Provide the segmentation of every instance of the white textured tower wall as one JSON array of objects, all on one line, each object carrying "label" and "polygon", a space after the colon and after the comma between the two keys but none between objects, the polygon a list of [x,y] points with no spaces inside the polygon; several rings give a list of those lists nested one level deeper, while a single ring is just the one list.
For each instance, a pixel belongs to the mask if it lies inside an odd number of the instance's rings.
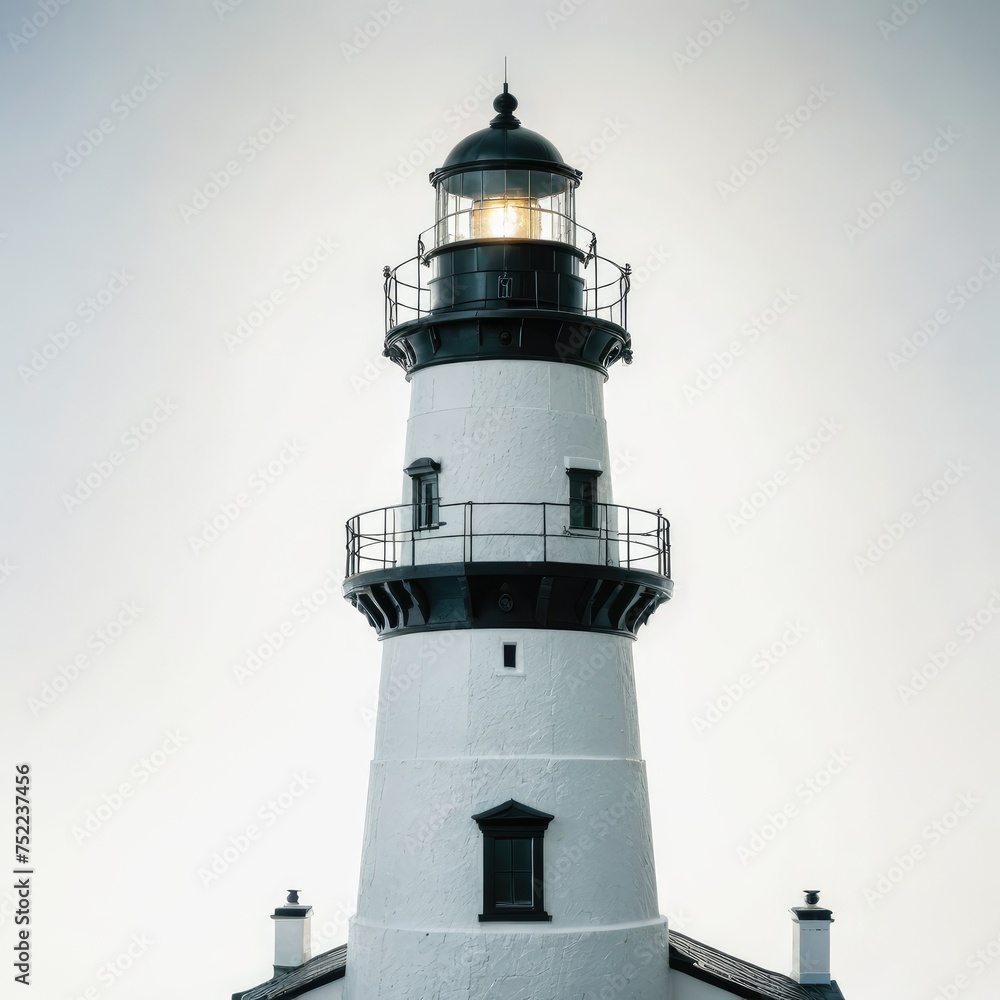
[{"label": "white textured tower wall", "polygon": [[[350,927],[346,1000],[491,997],[499,1000],[628,997],[634,1000],[664,996],[667,979],[666,921],[658,912],[645,768],[640,755],[630,638],[571,631],[473,629],[409,634],[384,640],[376,748],[371,770],[358,911]],[[555,816],[544,837],[544,904],[552,922],[479,923],[483,902],[483,836],[471,816],[512,799]],[[517,641],[519,662],[514,670],[502,666],[501,643]]]},{"label": "white textured tower wall", "polygon": [[[560,1000],[564,998],[662,1000],[668,987],[667,921],[658,912],[645,768],[640,751],[630,638],[593,632],[527,628],[424,631],[384,638],[376,744],[370,779],[358,911],[350,926],[345,1000],[466,1000]],[[448,502],[547,501],[560,506],[568,503],[567,456],[600,463],[599,501],[612,500],[600,372],[564,363],[479,361],[433,367],[413,374],[405,465],[425,456],[439,462],[442,520],[449,520]],[[512,799],[554,816],[544,836],[544,905],[552,922],[479,922],[483,906],[483,836],[472,816]],[[542,558],[536,538],[531,554],[504,548],[499,536],[474,553],[474,560]],[[594,561],[585,551],[548,551],[549,560]],[[435,554],[419,555],[417,562],[451,561],[445,538]],[[503,667],[504,642],[517,644],[515,668]],[[497,528],[511,531],[517,511]]]},{"label": "white textured tower wall", "polygon": [[[568,455],[600,461],[605,472],[598,480],[601,502],[611,502],[607,439],[603,399],[603,374],[579,365],[547,361],[510,361],[485,360],[435,366],[415,372],[411,378],[411,402],[405,453],[406,464],[425,455],[441,462],[441,502],[543,501],[565,503],[568,497],[564,459]],[[411,498],[404,491],[404,503]]]},{"label": "white textured tower wall", "polygon": [[[543,517],[545,521],[545,553],[550,561],[608,563],[607,541],[585,531],[566,536],[562,529],[568,524],[569,484],[566,459],[580,459],[601,471],[596,484],[599,503],[613,503],[603,399],[603,374],[578,365],[555,362],[485,360],[429,367],[413,374],[404,467],[424,456],[440,463],[439,487],[443,530],[420,533],[415,551],[416,563],[463,561],[463,518],[473,517],[473,559],[541,559]],[[402,503],[411,502],[411,482],[404,476]],[[470,512],[450,504],[480,503]],[[617,549],[612,545],[611,562],[617,563]],[[412,558],[405,550],[399,555],[407,563]],[[615,512],[611,511],[611,531],[615,530]]]}]

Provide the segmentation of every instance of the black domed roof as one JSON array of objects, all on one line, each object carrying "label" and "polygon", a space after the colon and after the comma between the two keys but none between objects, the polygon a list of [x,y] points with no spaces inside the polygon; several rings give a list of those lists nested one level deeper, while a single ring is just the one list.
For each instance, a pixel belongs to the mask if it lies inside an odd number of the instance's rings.
[{"label": "black domed roof", "polygon": [[450,152],[444,162],[442,169],[462,164],[467,164],[482,160],[522,160],[543,161],[565,166],[562,156],[553,143],[540,134],[522,127],[507,129],[489,127],[465,137]]},{"label": "black domed roof", "polygon": [[581,176],[580,172],[569,166],[553,143],[538,133],[522,127],[519,120],[512,114],[518,103],[515,97],[509,93],[505,82],[503,92],[494,99],[493,106],[498,113],[491,121],[489,127],[466,136],[450,151],[442,166],[431,174],[432,182],[471,166],[488,161],[496,167],[502,161],[518,161],[536,168],[549,169],[576,179]]}]

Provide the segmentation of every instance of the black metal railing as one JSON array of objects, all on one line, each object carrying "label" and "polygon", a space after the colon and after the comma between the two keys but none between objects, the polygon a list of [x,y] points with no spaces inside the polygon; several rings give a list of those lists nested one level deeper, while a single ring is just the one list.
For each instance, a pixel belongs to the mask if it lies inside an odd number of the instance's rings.
[{"label": "black metal railing", "polygon": [[[577,230],[586,235],[588,241],[580,249],[584,254],[584,284],[581,304],[578,292],[573,302],[553,302],[548,295],[539,295],[536,282],[534,299],[529,292],[526,299],[522,293],[517,302],[517,308],[564,309],[580,314],[609,321],[627,329],[627,298],[630,286],[631,269],[629,264],[621,265],[596,253],[596,234],[577,225]],[[401,323],[424,317],[432,311],[430,284],[421,267],[432,264],[425,251],[422,233],[418,239],[418,253],[392,269],[387,264],[383,269],[385,300],[385,327],[387,333]]]},{"label": "black metal railing", "polygon": [[[412,503],[377,509],[356,515],[347,522],[346,576],[404,566],[457,562],[492,561],[537,561],[570,562],[644,569],[671,578],[669,521],[658,512],[605,503],[591,503],[581,519],[580,501],[572,504],[499,502],[473,502],[437,505],[435,523],[421,527],[414,526],[422,514]],[[594,527],[573,526],[583,519]]]}]

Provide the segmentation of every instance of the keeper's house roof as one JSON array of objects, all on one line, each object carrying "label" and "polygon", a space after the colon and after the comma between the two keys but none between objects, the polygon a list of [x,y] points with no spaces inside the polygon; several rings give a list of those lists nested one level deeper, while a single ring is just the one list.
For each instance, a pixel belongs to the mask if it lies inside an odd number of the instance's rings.
[{"label": "keeper's house roof", "polygon": [[347,946],[343,945],[329,951],[319,954],[292,971],[277,976],[251,989],[234,993],[231,1000],[290,1000],[304,995],[313,990],[343,977],[346,970]]},{"label": "keeper's house roof", "polygon": [[[679,933],[670,932],[670,966],[673,971],[703,982],[732,996],[752,1000],[845,1000],[837,982],[826,985],[802,985],[785,975],[767,970],[725,953]],[[248,990],[234,993],[232,1000],[293,1000],[345,976],[348,949],[344,945],[316,956],[290,972],[284,973]]]},{"label": "keeper's house roof", "polygon": [[828,985],[802,985],[786,975],[770,971],[720,951],[684,935],[671,931],[669,935],[670,945],[670,966],[672,970],[705,982],[731,995],[749,1000],[845,1000],[835,980]]}]

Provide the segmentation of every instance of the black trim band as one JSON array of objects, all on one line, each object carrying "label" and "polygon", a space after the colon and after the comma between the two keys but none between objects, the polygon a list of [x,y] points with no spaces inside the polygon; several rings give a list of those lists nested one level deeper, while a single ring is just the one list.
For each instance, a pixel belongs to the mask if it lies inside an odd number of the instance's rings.
[{"label": "black trim band", "polygon": [[519,158],[496,157],[489,159],[480,159],[462,162],[438,168],[429,172],[428,178],[431,184],[435,186],[441,181],[458,173],[475,172],[485,170],[522,170],[526,169],[558,174],[566,177],[574,182],[574,187],[578,186],[583,176],[581,171],[567,164],[552,160]]},{"label": "black trim band", "polygon": [[395,326],[386,336],[384,354],[409,373],[438,364],[484,359],[554,361],[581,365],[601,372],[607,379],[609,366],[623,357],[630,357],[631,337],[621,326],[608,321],[584,315],[577,316],[563,312],[532,309],[497,311],[471,310],[442,312]]},{"label": "black trim band", "polygon": [[827,920],[833,922],[832,910],[826,908],[814,906],[808,906],[806,907],[795,907],[790,909],[794,920],[798,922],[814,920]]},{"label": "black trim band", "polygon": [[672,593],[673,581],[657,573],[639,569],[572,563],[511,561],[408,566],[355,574],[344,581],[344,597],[366,616],[381,638],[420,631],[485,628],[573,630],[636,637],[639,628]]}]

